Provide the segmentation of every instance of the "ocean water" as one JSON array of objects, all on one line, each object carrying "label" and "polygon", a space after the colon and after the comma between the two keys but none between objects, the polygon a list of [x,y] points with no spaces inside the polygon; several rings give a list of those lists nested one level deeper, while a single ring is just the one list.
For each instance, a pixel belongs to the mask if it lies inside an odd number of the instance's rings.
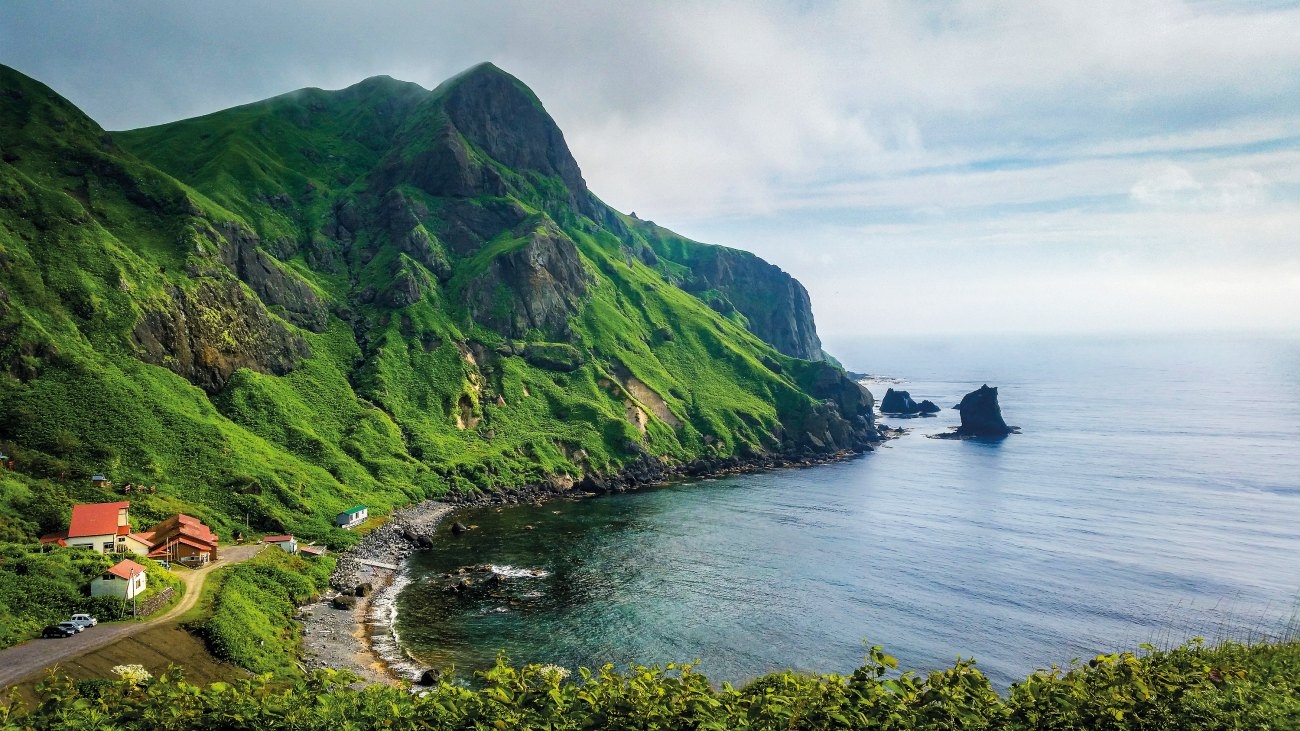
[{"label": "ocean water", "polygon": [[[910,433],[861,458],[837,464],[666,486],[622,495],[466,512],[458,518],[478,528],[460,537],[447,536],[412,560],[394,624],[402,645],[419,663],[470,671],[489,666],[501,650],[514,662],[551,662],[571,667],[696,661],[710,679],[739,682],[776,669],[846,673],[861,664],[865,644],[881,644],[907,668],[930,671],[970,656],[1002,687],[1039,668],[1150,642],[1168,646],[1195,637],[1249,639],[1294,628],[1300,589],[1300,339],[1160,337],[929,340],[879,340],[841,345],[837,353],[850,368],[882,376],[870,386],[879,399],[890,384],[946,408],[934,419],[882,419]],[[959,423],[952,405],[983,382],[999,387],[1003,414],[1023,432],[999,441],[945,441],[925,438]],[[493,564],[501,581],[460,595],[445,592],[442,573],[477,564]]]}]

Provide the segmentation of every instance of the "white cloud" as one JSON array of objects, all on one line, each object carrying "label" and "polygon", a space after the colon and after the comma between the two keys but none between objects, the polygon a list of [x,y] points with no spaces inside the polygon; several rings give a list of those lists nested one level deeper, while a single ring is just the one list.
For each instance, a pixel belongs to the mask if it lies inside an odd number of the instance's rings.
[{"label": "white cloud", "polygon": [[1169,163],[1154,173],[1140,180],[1131,187],[1130,194],[1134,201],[1151,206],[1229,210],[1236,210],[1260,206],[1267,199],[1269,182],[1264,176],[1254,170],[1238,169],[1230,171],[1209,185],[1202,184],[1186,168]]},{"label": "white cloud", "polygon": [[[699,238],[754,249],[808,283],[820,321],[832,324],[843,280],[869,279],[884,265],[902,282],[905,264],[933,286],[928,294],[949,323],[998,321],[951,306],[968,270],[995,261],[1067,299],[1072,287],[1108,288],[1084,277],[1124,276],[1126,266],[1144,266],[1143,277],[1184,277],[1194,265],[1253,267],[1263,280],[1294,269],[1300,206],[1300,7],[1149,0],[953,2],[667,2],[633,6],[598,2],[306,2],[159,5],[124,0],[95,6],[53,3],[0,5],[0,59],[49,83],[113,129],[204,113],[304,86],[338,88],[379,72],[431,86],[474,63],[490,59],[531,85],[560,124],[593,190],[608,202]],[[1300,313],[1278,288],[1251,288],[1243,271],[1225,281],[1249,301],[1271,296],[1300,328]],[[1072,304],[1070,323],[1109,323],[1108,304],[1082,298]],[[1203,317],[1191,304],[1181,321],[1176,307],[1157,307],[1172,328]],[[1048,321],[1051,308],[1016,315],[1019,327]],[[925,304],[892,314],[920,328]]]}]

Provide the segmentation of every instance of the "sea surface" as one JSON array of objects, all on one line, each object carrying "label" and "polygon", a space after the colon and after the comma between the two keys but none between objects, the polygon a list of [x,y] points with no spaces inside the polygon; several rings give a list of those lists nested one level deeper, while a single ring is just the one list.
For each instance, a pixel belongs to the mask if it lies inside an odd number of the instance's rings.
[{"label": "sea surface", "polygon": [[[949,666],[957,656],[970,657],[1001,688],[1039,668],[1147,643],[1170,647],[1193,637],[1251,639],[1296,630],[1300,591],[1300,339],[1164,336],[1112,338],[879,339],[841,345],[837,354],[849,368],[877,376],[869,385],[878,400],[890,385],[945,407],[934,419],[882,419],[909,432],[868,455],[842,463],[678,484],[614,496],[465,511],[457,519],[478,527],[415,556],[396,606],[399,643],[420,663],[468,672],[490,666],[501,650],[515,663],[546,662],[572,667],[693,661],[713,680],[739,683],[778,668],[845,673],[861,664],[866,644],[881,644],[907,668],[925,671]],[[1003,415],[1023,432],[999,441],[945,441],[925,438],[960,423],[951,406],[982,383],[998,386]],[[441,574],[481,563],[495,566],[500,582],[459,595],[444,592]]]}]

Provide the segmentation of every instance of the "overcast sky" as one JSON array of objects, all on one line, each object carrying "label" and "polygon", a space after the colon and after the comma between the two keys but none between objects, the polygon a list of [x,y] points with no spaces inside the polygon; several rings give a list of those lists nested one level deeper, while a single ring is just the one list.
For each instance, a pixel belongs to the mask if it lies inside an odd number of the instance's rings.
[{"label": "overcast sky", "polygon": [[0,60],[50,85],[109,129],[135,128],[202,114],[307,86],[335,89],[381,73],[430,87],[476,63],[490,60],[531,86],[561,126],[592,190],[610,204],[698,239],[752,250],[798,277],[810,290],[820,331],[830,347],[870,333],[1300,330],[1300,8],[1295,3],[1092,0],[1085,2],[706,2],[694,3],[518,2],[21,2],[0,4]]}]

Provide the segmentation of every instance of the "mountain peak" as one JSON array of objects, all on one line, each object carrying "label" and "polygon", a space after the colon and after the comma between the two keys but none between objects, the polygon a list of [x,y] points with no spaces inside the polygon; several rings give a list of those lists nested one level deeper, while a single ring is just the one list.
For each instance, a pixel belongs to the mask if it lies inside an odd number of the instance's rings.
[{"label": "mountain peak", "polygon": [[514,170],[529,171],[560,178],[580,209],[588,209],[590,196],[578,165],[567,146],[562,133],[539,99],[523,82],[488,61],[472,67],[439,87],[443,95],[443,106],[451,122],[467,140],[499,162]]}]

